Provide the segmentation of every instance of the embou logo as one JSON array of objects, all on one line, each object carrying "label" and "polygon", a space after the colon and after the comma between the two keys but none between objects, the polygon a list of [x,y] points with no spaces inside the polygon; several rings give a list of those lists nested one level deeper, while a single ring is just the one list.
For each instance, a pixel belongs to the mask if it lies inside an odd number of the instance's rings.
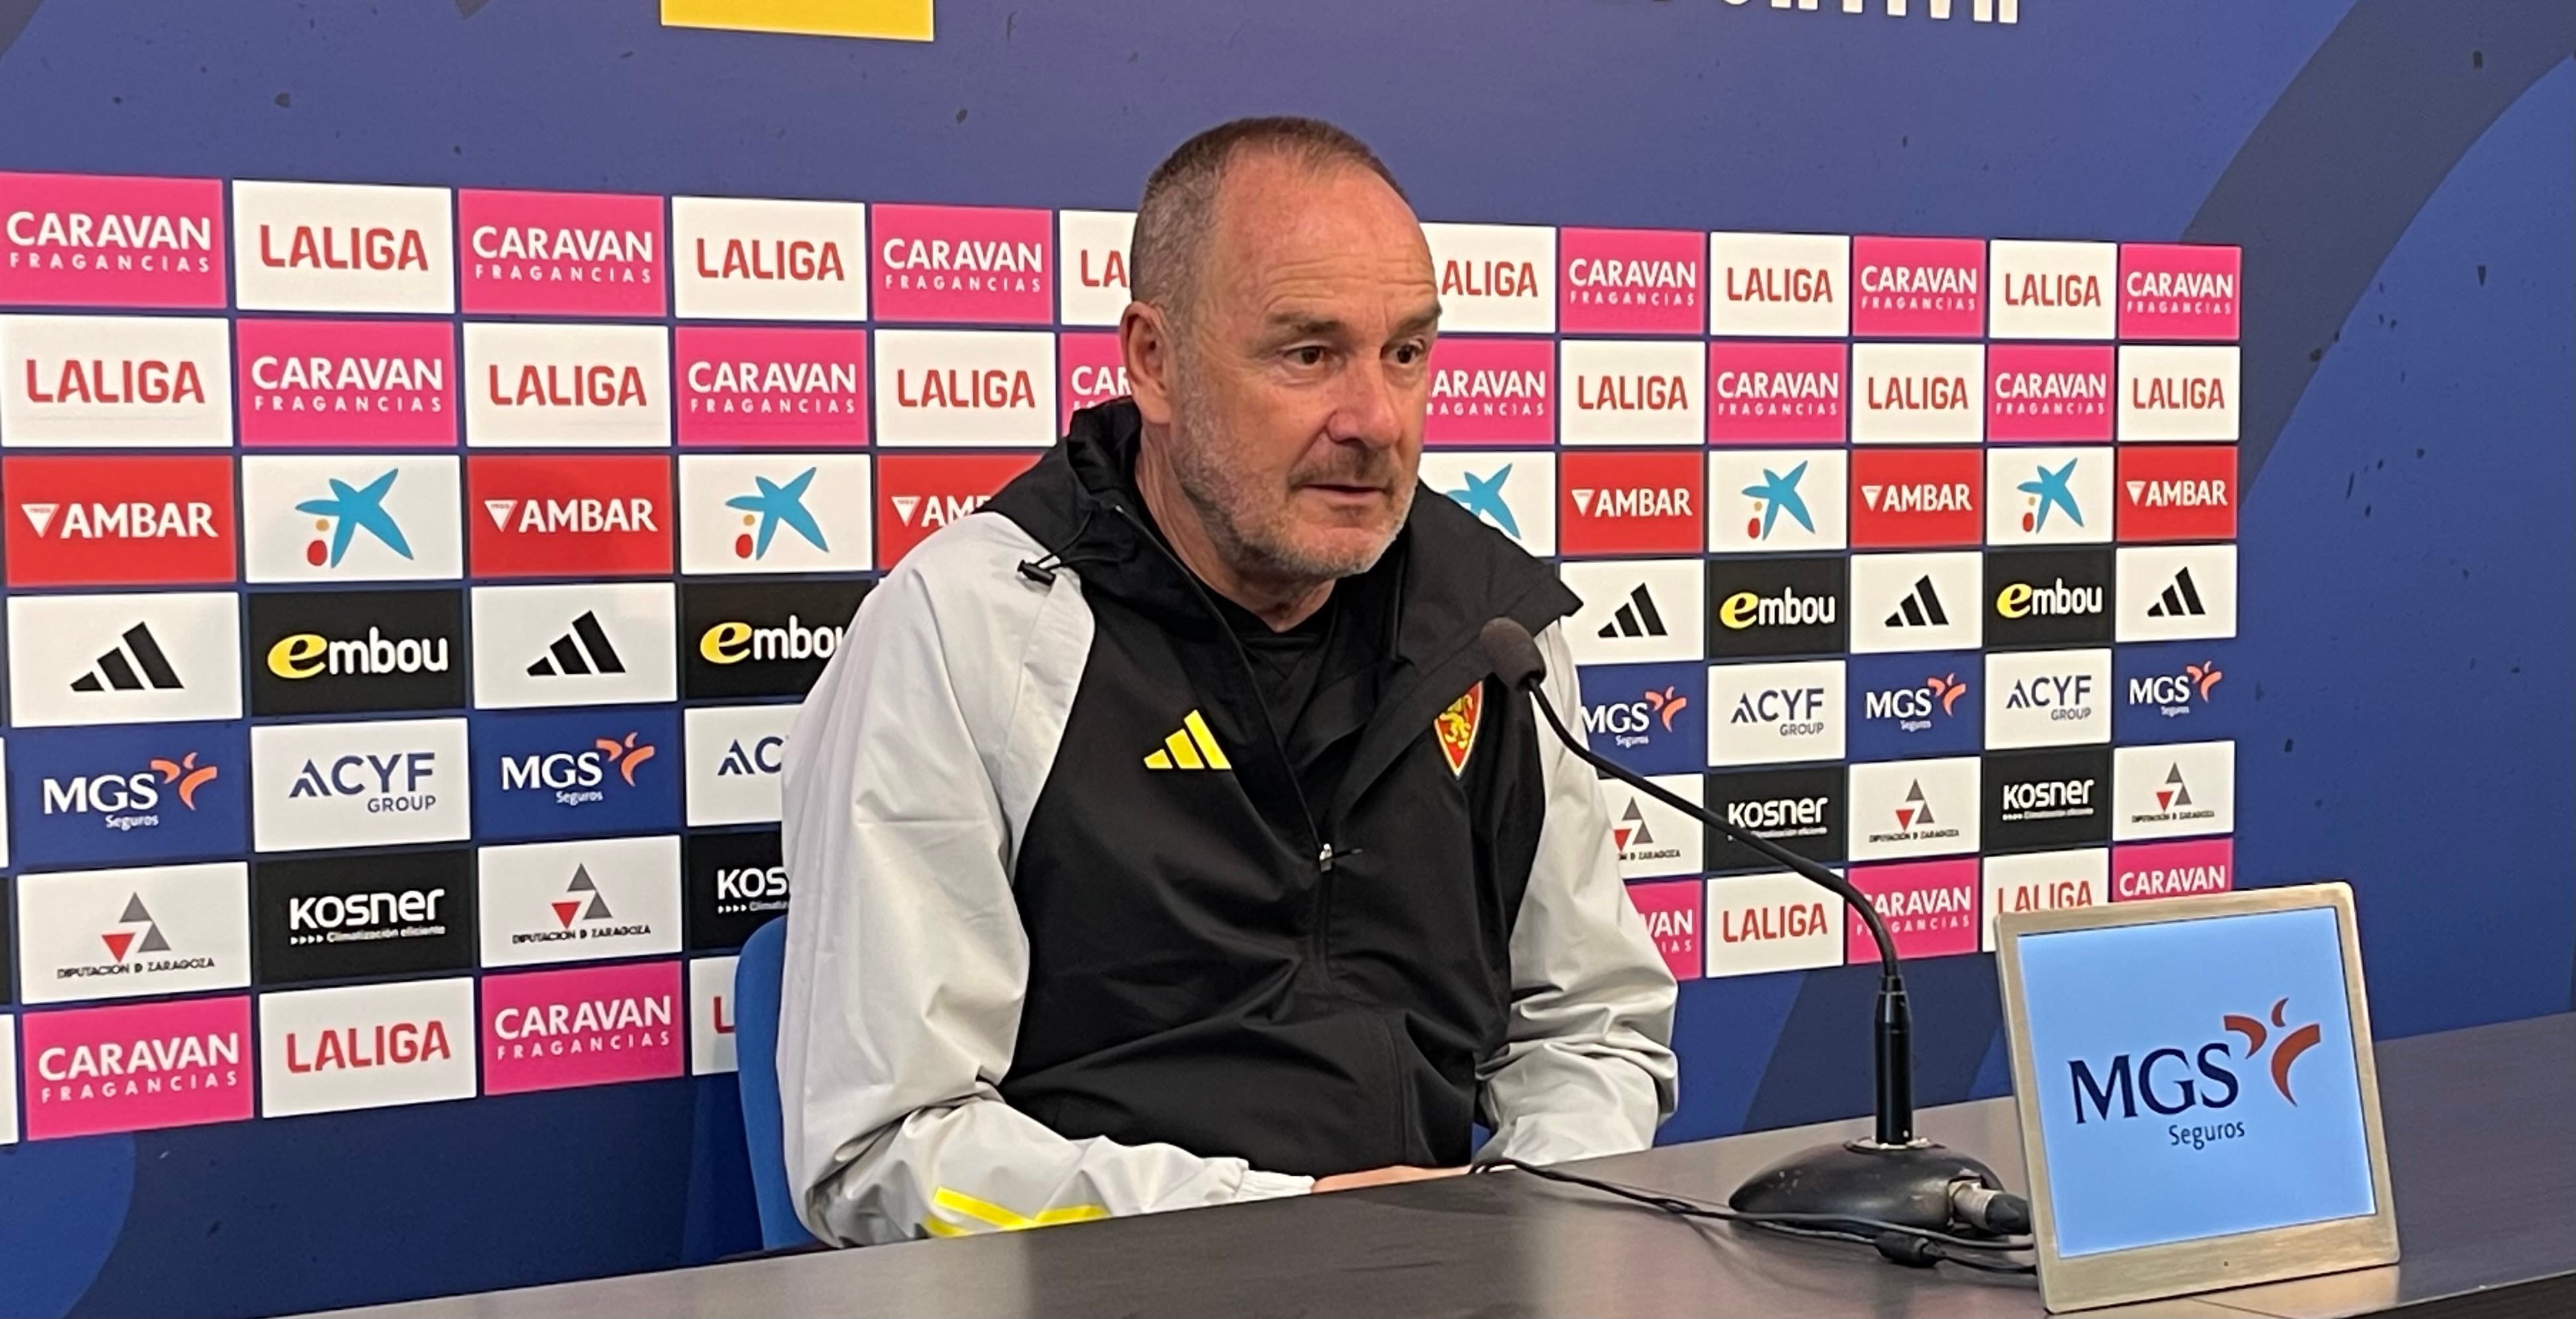
[{"label": "embou logo", "polygon": [[[2262,1019],[2233,1013],[2223,1015],[2221,1026],[2242,1040],[2243,1054],[2236,1056],[2225,1038],[2207,1041],[2188,1053],[2182,1047],[2159,1047],[2136,1059],[2128,1052],[2115,1055],[2099,1073],[2080,1057],[2067,1062],[2077,1124],[2112,1119],[2115,1106],[2121,1120],[2136,1118],[2141,1101],[2154,1114],[2173,1117],[2195,1107],[2220,1111],[2234,1106],[2243,1092],[2233,1064],[2253,1064],[2270,1047],[2267,1070],[2270,1081],[2286,1103],[2297,1104],[2290,1080],[2296,1060],[2322,1041],[2320,1024],[2286,1025],[2286,997],[2271,1005],[2268,1028]],[[2240,1120],[2206,1128],[2176,1129],[2175,1144],[2189,1140],[2198,1149],[2207,1141],[2242,1138],[2245,1126]]]}]

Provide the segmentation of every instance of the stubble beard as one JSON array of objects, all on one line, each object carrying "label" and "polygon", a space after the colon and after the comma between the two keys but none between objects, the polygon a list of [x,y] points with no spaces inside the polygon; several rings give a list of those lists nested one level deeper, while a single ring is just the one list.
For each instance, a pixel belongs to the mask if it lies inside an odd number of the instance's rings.
[{"label": "stubble beard", "polygon": [[1410,487],[1398,483],[1394,517],[1386,535],[1373,544],[1312,553],[1297,546],[1291,531],[1287,493],[1256,490],[1217,418],[1215,409],[1185,371],[1174,388],[1169,464],[1182,493],[1195,510],[1220,556],[1244,577],[1289,587],[1313,586],[1366,572],[1385,554],[1409,509]]}]

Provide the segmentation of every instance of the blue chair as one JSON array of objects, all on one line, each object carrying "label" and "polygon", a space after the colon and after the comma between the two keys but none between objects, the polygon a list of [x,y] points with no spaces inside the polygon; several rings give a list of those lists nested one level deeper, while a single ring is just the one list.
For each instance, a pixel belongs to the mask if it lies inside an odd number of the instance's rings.
[{"label": "blue chair", "polygon": [[798,1219],[783,1157],[780,1096],[776,1060],[786,920],[781,916],[756,929],[740,951],[735,973],[736,1044],[740,1104],[764,1250],[816,1245],[815,1239]]}]

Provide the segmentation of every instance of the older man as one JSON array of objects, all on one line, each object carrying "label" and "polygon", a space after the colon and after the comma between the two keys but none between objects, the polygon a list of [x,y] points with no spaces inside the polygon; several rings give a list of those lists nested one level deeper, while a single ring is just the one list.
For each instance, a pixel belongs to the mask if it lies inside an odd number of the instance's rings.
[{"label": "older man", "polygon": [[1150,177],[1138,214],[1121,344],[1133,397],[1079,413],[1063,441],[983,509],[923,541],[872,594],[794,727],[785,774],[785,857],[793,879],[779,1052],[786,1159],[805,1223],[827,1242],[856,1243],[1014,1228],[1406,1180],[1466,1164],[1476,1121],[1493,1130],[1485,1153],[1546,1162],[1643,1148],[1674,1102],[1673,981],[1622,891],[1599,782],[1490,677],[1475,638],[1498,615],[1540,633],[1560,709],[1575,705],[1572,662],[1555,624],[1578,604],[1547,567],[1415,482],[1440,308],[1424,234],[1383,164],[1346,132],[1305,119],[1227,123],[1185,143]]}]

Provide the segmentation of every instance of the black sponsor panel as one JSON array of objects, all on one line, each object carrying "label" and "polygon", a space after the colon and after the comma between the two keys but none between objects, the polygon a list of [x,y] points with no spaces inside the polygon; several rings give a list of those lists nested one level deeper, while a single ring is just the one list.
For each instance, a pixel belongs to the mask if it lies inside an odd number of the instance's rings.
[{"label": "black sponsor panel", "polygon": [[[1792,853],[1820,862],[1838,863],[1845,858],[1847,846],[1848,775],[1841,765],[1712,774],[1707,777],[1705,798],[1709,809],[1722,819],[1776,843]],[[1711,830],[1705,843],[1708,871],[1778,870],[1778,863]]]},{"label": "black sponsor panel", "polygon": [[1848,650],[1848,558],[1835,556],[1787,558],[1723,558],[1710,561],[1708,576],[1708,637],[1711,658],[1765,657],[1838,654]]},{"label": "black sponsor panel", "polygon": [[739,948],[756,929],[785,912],[789,893],[778,828],[742,832],[690,834],[683,843],[689,949],[693,952]]},{"label": "black sponsor panel", "polygon": [[687,700],[803,696],[821,674],[872,582],[849,580],[737,583],[692,582],[681,586],[682,690]]},{"label": "black sponsor panel", "polygon": [[395,853],[261,860],[252,867],[256,981],[265,986],[337,978],[466,970],[476,965],[476,886],[472,850],[460,848]]},{"label": "black sponsor panel", "polygon": [[464,592],[451,588],[283,593],[253,592],[249,597],[245,656],[251,713],[260,716],[458,709],[465,707],[468,662],[463,633]]},{"label": "black sponsor panel", "polygon": [[2106,747],[1989,753],[1983,760],[1984,850],[1991,852],[2033,851],[2105,843],[2110,839],[2112,752]]},{"label": "black sponsor panel", "polygon": [[1989,649],[2110,643],[2114,633],[2113,549],[2100,548],[2000,550],[1988,551],[1985,563],[1985,642]]}]

